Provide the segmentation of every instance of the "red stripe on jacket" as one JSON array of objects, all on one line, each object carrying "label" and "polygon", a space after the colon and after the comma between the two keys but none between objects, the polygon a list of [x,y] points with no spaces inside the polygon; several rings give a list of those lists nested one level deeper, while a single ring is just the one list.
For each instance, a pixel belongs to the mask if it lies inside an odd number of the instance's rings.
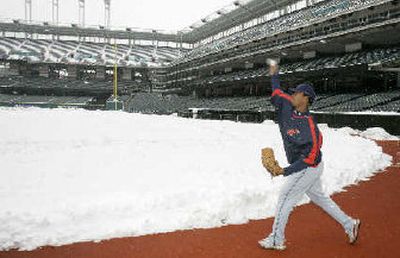
[{"label": "red stripe on jacket", "polygon": [[277,88],[279,89],[276,89],[273,91],[271,96],[273,97],[273,96],[277,95],[286,99],[290,101],[292,100],[292,96],[289,95],[281,91],[281,89]]},{"label": "red stripe on jacket", "polygon": [[322,144],[322,138],[321,133],[319,138],[320,142],[319,144],[317,141],[317,139],[315,130],[315,126],[311,116],[308,117],[308,121],[310,128],[312,137],[312,141],[313,143],[311,151],[308,156],[308,157],[303,160],[306,163],[310,165],[313,165],[317,156],[317,152],[318,154],[320,144]]}]

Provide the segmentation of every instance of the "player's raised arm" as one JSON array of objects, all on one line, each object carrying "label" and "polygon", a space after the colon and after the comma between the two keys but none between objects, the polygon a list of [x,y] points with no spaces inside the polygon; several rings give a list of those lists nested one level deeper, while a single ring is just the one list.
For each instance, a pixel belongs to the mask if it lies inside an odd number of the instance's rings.
[{"label": "player's raised arm", "polygon": [[269,74],[271,77],[272,91],[273,93],[276,89],[280,89],[280,83],[278,74],[279,72],[279,67],[276,61],[271,59],[268,60],[269,68]]},{"label": "player's raised arm", "polygon": [[291,102],[291,96],[285,93],[281,90],[279,75],[279,66],[276,61],[272,60],[268,60],[269,66],[269,74],[271,77],[271,86],[272,88],[271,103],[276,106],[280,106],[283,102],[287,101]]}]

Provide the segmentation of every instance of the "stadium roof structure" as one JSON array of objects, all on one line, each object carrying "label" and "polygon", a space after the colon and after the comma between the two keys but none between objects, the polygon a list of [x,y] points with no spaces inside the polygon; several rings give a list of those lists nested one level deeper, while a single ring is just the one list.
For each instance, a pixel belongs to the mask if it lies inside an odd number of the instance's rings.
[{"label": "stadium roof structure", "polygon": [[103,26],[91,27],[82,27],[77,24],[61,25],[56,25],[49,22],[37,23],[20,20],[0,20],[0,31],[18,32],[27,33],[34,33],[46,35],[78,36],[85,37],[100,37],[116,39],[128,39],[155,40],[169,42],[179,42],[193,44],[203,39],[219,33],[235,26],[239,25],[270,12],[286,6],[294,2],[289,0],[236,0],[230,4],[214,12],[197,22],[177,32],[147,29],[133,28],[122,28],[116,29],[104,28]]},{"label": "stadium roof structure", "polygon": [[64,25],[53,25],[47,22],[41,23],[29,23],[19,20],[15,20],[11,21],[0,21],[0,31],[31,33],[35,33],[45,35],[79,36],[84,37],[101,37],[117,39],[129,39],[152,40],[156,39],[160,41],[173,42],[180,42],[180,36],[176,33],[157,30],[133,28],[115,29],[104,28],[103,26],[93,27],[81,27],[76,24],[70,24],[70,26]]},{"label": "stadium roof structure", "polygon": [[183,39],[189,43],[194,43],[235,26],[239,25],[273,11],[284,7],[294,3],[290,0],[237,0],[231,4],[209,15],[205,18],[193,24],[184,30],[185,32]]}]

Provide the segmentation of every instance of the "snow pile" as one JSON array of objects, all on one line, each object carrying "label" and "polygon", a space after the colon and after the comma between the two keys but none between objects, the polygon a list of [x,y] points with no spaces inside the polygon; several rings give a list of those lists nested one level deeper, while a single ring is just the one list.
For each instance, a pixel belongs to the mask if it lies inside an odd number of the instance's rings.
[{"label": "snow pile", "polygon": [[[286,167],[287,163],[277,125],[268,120],[261,124],[239,123],[229,121],[188,119],[174,116],[146,115],[113,111],[91,111],[75,109],[43,109],[31,107],[27,108],[0,108],[0,162],[2,166],[0,177],[0,249],[11,249],[30,250],[45,245],[59,245],[82,241],[95,240],[196,228],[218,227],[228,224],[246,223],[250,219],[260,219],[273,216],[279,190],[284,180],[283,176],[271,179],[260,163],[260,149],[267,146],[273,147],[280,163]],[[391,163],[391,157],[385,154],[375,142],[361,137],[353,137],[349,133],[321,126],[324,137],[323,149],[325,164],[323,179],[325,189],[330,193],[341,191],[346,186],[368,178]],[[310,201],[305,196],[301,203]]]},{"label": "snow pile", "polygon": [[362,131],[348,127],[343,127],[337,130],[340,130],[338,131],[346,132],[354,136],[360,136],[368,139],[379,140],[400,140],[399,138],[386,132],[383,128],[379,127],[373,127],[369,128],[364,131]]},{"label": "snow pile", "polygon": [[360,136],[371,139],[380,140],[399,140],[399,138],[388,133],[382,128],[378,127],[371,127],[373,128],[368,128],[368,129],[360,133]]}]

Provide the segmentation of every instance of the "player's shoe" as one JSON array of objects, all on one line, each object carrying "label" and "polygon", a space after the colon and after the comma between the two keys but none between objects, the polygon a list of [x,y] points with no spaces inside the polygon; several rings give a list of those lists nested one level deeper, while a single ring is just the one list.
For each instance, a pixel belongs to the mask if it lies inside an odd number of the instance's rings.
[{"label": "player's shoe", "polygon": [[282,243],[273,243],[273,240],[269,237],[267,237],[259,241],[258,242],[262,248],[266,249],[279,250],[285,250],[286,248],[286,246]]},{"label": "player's shoe", "polygon": [[361,223],[360,219],[354,219],[352,229],[346,232],[348,236],[350,245],[351,244],[354,244],[356,241],[358,237],[358,234]]}]

